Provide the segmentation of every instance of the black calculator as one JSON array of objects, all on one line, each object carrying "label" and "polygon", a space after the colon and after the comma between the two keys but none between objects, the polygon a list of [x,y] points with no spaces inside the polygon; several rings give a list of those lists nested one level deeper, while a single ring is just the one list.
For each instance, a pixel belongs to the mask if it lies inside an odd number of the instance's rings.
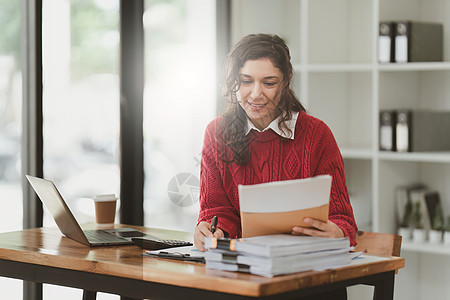
[{"label": "black calculator", "polygon": [[178,247],[185,246],[189,246],[193,245],[191,242],[187,241],[172,239],[160,239],[155,237],[151,237],[147,235],[146,237],[142,237],[132,238],[133,243],[142,248],[148,250],[157,250]]}]

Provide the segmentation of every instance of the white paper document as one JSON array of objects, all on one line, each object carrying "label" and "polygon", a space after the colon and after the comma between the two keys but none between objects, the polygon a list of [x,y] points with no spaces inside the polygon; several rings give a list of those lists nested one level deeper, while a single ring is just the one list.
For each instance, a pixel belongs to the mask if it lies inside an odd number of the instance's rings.
[{"label": "white paper document", "polygon": [[238,189],[239,193],[241,216],[242,236],[246,237],[282,233],[289,233],[293,226],[310,226],[303,221],[306,216],[326,222],[328,218],[329,201],[331,190],[332,177],[329,175],[321,175],[314,177],[294,180],[273,182],[253,185],[239,185]]},{"label": "white paper document", "polygon": [[298,210],[307,209],[328,204],[330,195],[332,177],[329,175],[321,175],[315,177],[293,180],[272,182],[252,185],[238,185],[239,193],[240,207],[241,211],[251,213],[263,213],[284,212]]}]

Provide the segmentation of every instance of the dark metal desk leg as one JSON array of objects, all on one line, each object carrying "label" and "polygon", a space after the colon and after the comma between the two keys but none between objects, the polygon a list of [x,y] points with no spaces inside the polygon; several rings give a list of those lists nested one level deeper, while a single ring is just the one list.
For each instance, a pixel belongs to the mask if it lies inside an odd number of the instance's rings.
[{"label": "dark metal desk leg", "polygon": [[41,283],[27,281],[23,281],[23,299],[41,300],[43,299],[43,295],[42,291],[43,288]]},{"label": "dark metal desk leg", "polygon": [[[97,292],[84,290],[83,293],[83,300],[96,300],[96,296]],[[133,298],[125,297],[121,296],[121,300],[137,300]]]},{"label": "dark metal desk leg", "polygon": [[394,291],[394,287],[395,273],[394,271],[384,274],[384,275],[377,283],[374,287],[374,294],[373,298],[374,300],[378,300],[393,299]]},{"label": "dark metal desk leg", "polygon": [[96,293],[98,292],[93,291],[89,291],[85,290],[83,292],[83,300],[96,300]]}]

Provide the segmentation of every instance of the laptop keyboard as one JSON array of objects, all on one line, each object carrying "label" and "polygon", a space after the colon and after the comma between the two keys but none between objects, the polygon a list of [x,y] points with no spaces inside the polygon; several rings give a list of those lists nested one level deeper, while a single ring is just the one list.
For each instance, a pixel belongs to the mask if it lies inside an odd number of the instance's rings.
[{"label": "laptop keyboard", "polygon": [[114,234],[110,233],[100,230],[85,230],[83,231],[90,243],[103,243],[120,242],[126,240]]}]

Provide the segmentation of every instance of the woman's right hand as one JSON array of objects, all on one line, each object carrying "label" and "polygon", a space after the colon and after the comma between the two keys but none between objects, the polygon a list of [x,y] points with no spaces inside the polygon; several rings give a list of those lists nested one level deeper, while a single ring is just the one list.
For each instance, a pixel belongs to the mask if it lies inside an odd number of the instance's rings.
[{"label": "woman's right hand", "polygon": [[217,228],[214,234],[211,231],[211,224],[205,221],[202,221],[196,226],[194,234],[194,246],[201,251],[205,251],[204,244],[204,238],[206,237],[210,237],[223,238],[224,236],[224,232],[219,228]]}]

